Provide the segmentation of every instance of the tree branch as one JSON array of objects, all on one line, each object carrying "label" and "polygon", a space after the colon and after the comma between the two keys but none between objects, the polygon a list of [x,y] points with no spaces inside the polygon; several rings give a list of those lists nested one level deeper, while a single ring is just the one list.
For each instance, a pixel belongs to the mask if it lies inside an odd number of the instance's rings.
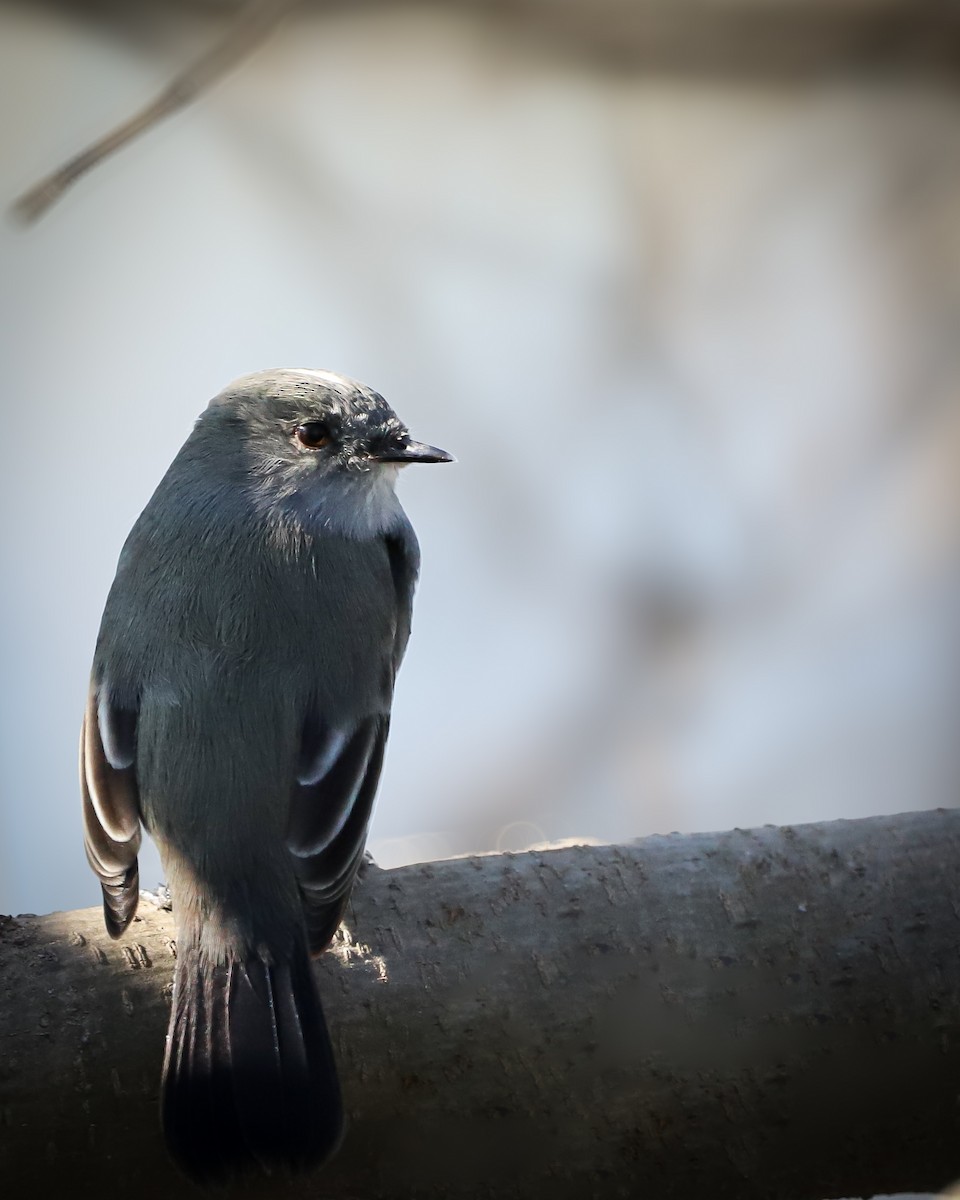
[{"label": "tree branch", "polygon": [[[960,1173],[956,1097],[960,1083],[960,813],[939,811],[782,829],[651,838],[632,844],[465,859],[369,873],[356,890],[346,937],[316,967],[339,1060],[351,1129],[338,1159],[311,1181],[263,1181],[230,1196],[497,1199],[711,1196],[711,1200],[796,1200],[939,1188]],[[5,920],[0,935],[2,1080],[0,1084],[0,1175],[18,1194],[176,1196],[193,1194],[165,1159],[157,1125],[156,1097],[172,965],[170,914],[146,911],[119,944],[107,941],[98,909]]]},{"label": "tree branch", "polygon": [[[512,40],[520,36],[542,49],[544,45],[624,69],[780,79],[877,68],[955,76],[960,65],[960,17],[955,6],[934,0],[824,0],[818,3],[764,5],[751,0],[725,0],[705,4],[696,0],[595,0],[559,4],[552,0],[459,0],[452,5],[446,0],[443,7],[496,15]],[[222,41],[180,75],[152,102],[28,190],[13,204],[13,214],[28,223],[37,220],[85,173],[167,117],[187,106],[251,53],[267,37],[283,15],[303,0],[246,0]],[[216,7],[232,9],[230,0]]]},{"label": "tree branch", "polygon": [[283,16],[302,0],[250,0],[232,21],[225,36],[201,57],[173,79],[153,101],[82,151],[31,188],[14,202],[13,212],[19,218],[29,223],[39,218],[84,174],[167,117],[186,107],[253,52],[269,35]]}]

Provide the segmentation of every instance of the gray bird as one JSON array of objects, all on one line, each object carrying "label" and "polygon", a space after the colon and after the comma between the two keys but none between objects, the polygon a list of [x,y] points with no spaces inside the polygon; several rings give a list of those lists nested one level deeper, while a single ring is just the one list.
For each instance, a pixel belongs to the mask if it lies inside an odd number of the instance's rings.
[{"label": "gray bird", "polygon": [[102,885],[107,932],[120,937],[137,911],[141,823],[157,842],[172,896],[177,933],[177,965],[162,1084],[162,1122],[170,1151],[184,1172],[202,1183],[225,1179],[245,1169],[308,1169],[328,1158],[342,1135],[342,1110],[333,1054],[308,957],[325,949],[337,928],[360,864],[387,738],[395,678],[407,643],[419,558],[418,542],[393,490],[400,465],[454,460],[443,451],[411,440],[404,425],[377,392],[326,371],[287,369],[245,376],[210,402],[126,540],[103,614],[81,739],[81,779],[86,854]]}]

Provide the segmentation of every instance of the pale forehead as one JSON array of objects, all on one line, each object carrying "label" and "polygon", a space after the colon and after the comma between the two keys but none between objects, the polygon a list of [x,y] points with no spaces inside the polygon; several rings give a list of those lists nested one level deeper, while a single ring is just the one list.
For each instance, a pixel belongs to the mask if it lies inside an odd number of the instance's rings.
[{"label": "pale forehead", "polygon": [[256,405],[276,403],[317,403],[345,413],[383,417],[392,416],[392,411],[380,395],[356,380],[332,371],[304,368],[283,368],[252,373],[236,379],[210,401],[210,408],[244,408],[251,403]]},{"label": "pale forehead", "polygon": [[349,377],[328,370],[303,368],[282,368],[253,373],[235,380],[209,403],[212,410],[229,410],[250,420],[260,416],[292,416],[316,413],[322,418],[336,416],[350,425],[384,433],[403,432],[403,426],[392,409],[378,393]]},{"label": "pale forehead", "polygon": [[321,369],[297,368],[283,368],[255,372],[237,378],[221,391],[217,399],[240,393],[267,392],[274,390],[281,392],[306,385],[320,387],[344,394],[369,391],[364,385],[344,375]]},{"label": "pale forehead", "polygon": [[321,369],[296,368],[270,373],[282,380],[288,380],[292,382],[303,381],[309,383],[319,384],[337,391],[346,392],[364,392],[368,390],[364,385],[344,375]]}]

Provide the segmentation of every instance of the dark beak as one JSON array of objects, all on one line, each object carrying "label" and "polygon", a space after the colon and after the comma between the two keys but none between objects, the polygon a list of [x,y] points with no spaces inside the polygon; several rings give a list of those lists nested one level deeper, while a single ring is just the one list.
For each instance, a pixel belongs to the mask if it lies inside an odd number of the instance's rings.
[{"label": "dark beak", "polygon": [[411,463],[431,463],[456,462],[455,458],[443,450],[423,443],[412,441],[408,441],[401,446],[388,448],[371,456],[378,462],[406,464]]}]

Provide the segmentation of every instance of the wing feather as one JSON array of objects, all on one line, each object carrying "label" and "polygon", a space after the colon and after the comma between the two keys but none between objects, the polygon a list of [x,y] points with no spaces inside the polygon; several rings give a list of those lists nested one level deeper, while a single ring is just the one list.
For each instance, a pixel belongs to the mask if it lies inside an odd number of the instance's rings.
[{"label": "wing feather", "polygon": [[136,715],[111,705],[108,697],[93,688],[90,693],[83,721],[80,743],[80,779],[83,807],[84,842],[88,862],[100,880],[103,896],[105,926],[110,936],[117,939],[135,915],[139,896],[138,854],[141,841],[139,798],[134,764]]},{"label": "wing feather", "polygon": [[[304,722],[297,779],[291,799],[287,841],[299,881],[310,946],[315,954],[323,950],[334,935],[363,857],[368,827],[379,780],[389,727],[389,712],[371,714],[346,728],[325,721],[320,713],[310,712]],[[412,528],[406,521],[383,539],[392,582],[395,620],[392,651],[383,664],[388,698],[410,634],[412,601],[419,568],[419,548]]]},{"label": "wing feather", "polygon": [[[330,759],[329,768],[314,782],[294,787],[287,838],[300,886],[311,950],[319,954],[335,933],[364,853],[367,830],[377,789],[390,719],[383,713],[358,722],[347,738],[335,731],[315,735],[318,723],[314,721],[312,738],[318,754]],[[338,747],[338,752],[331,754],[331,747]]]}]

